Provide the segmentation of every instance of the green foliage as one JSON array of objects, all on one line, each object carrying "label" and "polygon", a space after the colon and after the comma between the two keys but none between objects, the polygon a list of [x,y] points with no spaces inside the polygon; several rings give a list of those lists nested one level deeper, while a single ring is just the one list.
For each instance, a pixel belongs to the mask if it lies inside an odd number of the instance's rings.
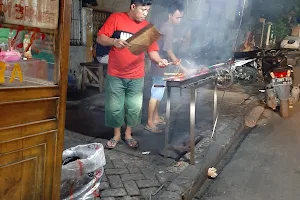
[{"label": "green foliage", "polygon": [[288,20],[283,17],[281,17],[277,19],[273,24],[273,28],[272,30],[274,35],[274,37],[275,35],[278,40],[281,40],[286,36],[290,34],[291,30],[292,27],[290,23],[288,23]]},{"label": "green foliage", "polygon": [[287,0],[289,1],[276,0],[276,6],[281,6],[281,14],[277,15],[279,16],[274,19],[276,19],[273,24],[273,30],[272,30],[275,36],[280,40],[291,33],[291,29],[296,25],[297,25],[297,19],[300,15],[300,0]]}]

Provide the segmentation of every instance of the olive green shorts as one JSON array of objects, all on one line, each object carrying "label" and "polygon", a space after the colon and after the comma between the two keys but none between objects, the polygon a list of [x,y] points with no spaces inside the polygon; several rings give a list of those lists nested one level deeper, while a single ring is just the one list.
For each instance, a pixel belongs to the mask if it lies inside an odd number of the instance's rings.
[{"label": "olive green shorts", "polygon": [[143,99],[144,78],[134,79],[128,79],[120,78],[108,75],[107,76],[105,87],[105,125],[112,128],[118,128],[125,124],[128,126],[132,127],[136,126],[141,123],[141,119]]}]

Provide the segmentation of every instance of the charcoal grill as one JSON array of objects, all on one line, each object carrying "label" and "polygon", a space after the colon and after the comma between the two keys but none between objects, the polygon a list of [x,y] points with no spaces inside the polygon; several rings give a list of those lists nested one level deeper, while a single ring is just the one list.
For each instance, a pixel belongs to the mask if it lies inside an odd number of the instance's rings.
[{"label": "charcoal grill", "polygon": [[[210,69],[207,73],[190,77],[185,78],[179,81],[175,81],[171,78],[170,80],[166,79],[166,86],[162,86],[158,85],[154,87],[166,87],[167,91],[166,115],[165,139],[165,143],[164,156],[167,157],[168,155],[168,150],[171,149],[190,152],[190,164],[195,165],[195,128],[196,106],[196,93],[197,89],[203,86],[216,81],[217,75],[215,68],[219,66],[223,66],[225,64],[219,64],[214,66],[210,67]],[[189,145],[181,146],[169,144],[170,130],[170,122],[171,100],[171,92],[172,88],[189,89],[190,91],[190,138]]]}]

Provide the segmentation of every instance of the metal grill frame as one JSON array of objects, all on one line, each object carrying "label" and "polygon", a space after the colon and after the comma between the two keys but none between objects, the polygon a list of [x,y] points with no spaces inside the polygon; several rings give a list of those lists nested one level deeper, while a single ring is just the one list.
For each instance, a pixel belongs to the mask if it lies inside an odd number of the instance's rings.
[{"label": "metal grill frame", "polygon": [[[216,81],[216,76],[217,76],[216,72],[209,72],[211,73],[204,74],[197,77],[195,77],[181,81],[166,81],[167,96],[166,111],[166,115],[165,138],[165,142],[164,157],[168,157],[168,150],[171,149],[181,150],[190,152],[190,164],[193,165],[195,164],[195,125],[196,111],[197,89],[204,85],[211,83]],[[182,89],[184,88],[190,90],[190,96],[191,94],[190,101],[190,141],[188,145],[186,146],[178,146],[169,144],[170,130],[170,125],[171,103],[171,88],[175,87]]]}]

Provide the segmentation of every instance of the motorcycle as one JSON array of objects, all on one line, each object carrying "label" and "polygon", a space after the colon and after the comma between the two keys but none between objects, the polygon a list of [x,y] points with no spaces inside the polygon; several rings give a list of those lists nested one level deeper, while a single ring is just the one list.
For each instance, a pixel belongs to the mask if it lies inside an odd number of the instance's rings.
[{"label": "motorcycle", "polygon": [[229,67],[221,69],[217,72],[218,74],[217,86],[221,89],[225,89],[230,87],[233,84],[234,80],[238,80],[240,84],[244,85],[248,85],[252,83],[257,80],[258,76],[257,54],[259,52],[255,51],[250,51],[252,52],[238,52],[234,53],[234,59],[228,61],[227,66]]},{"label": "motorcycle", "polygon": [[[238,80],[242,85],[248,85],[252,83],[257,80],[258,76],[258,71],[257,58],[258,50],[247,52],[235,52],[233,58],[227,62],[221,67],[217,71],[217,80],[216,84],[219,89],[226,89],[230,87],[234,82],[234,80]],[[222,56],[221,52],[222,48],[215,47],[212,45],[204,45],[206,46],[196,53],[190,53],[182,60],[182,64],[187,67],[191,66],[192,67],[202,65],[211,65],[223,59],[228,56],[224,55]],[[219,51],[216,50],[219,49]]]},{"label": "motorcycle", "polygon": [[284,55],[283,50],[277,49],[272,49],[267,51],[266,51],[262,57],[262,71],[264,79],[265,85],[265,99],[267,106],[274,110],[279,108],[280,114],[283,118],[289,117],[289,97],[290,97],[293,84],[294,77],[293,70],[293,66],[287,64],[287,57]]}]

